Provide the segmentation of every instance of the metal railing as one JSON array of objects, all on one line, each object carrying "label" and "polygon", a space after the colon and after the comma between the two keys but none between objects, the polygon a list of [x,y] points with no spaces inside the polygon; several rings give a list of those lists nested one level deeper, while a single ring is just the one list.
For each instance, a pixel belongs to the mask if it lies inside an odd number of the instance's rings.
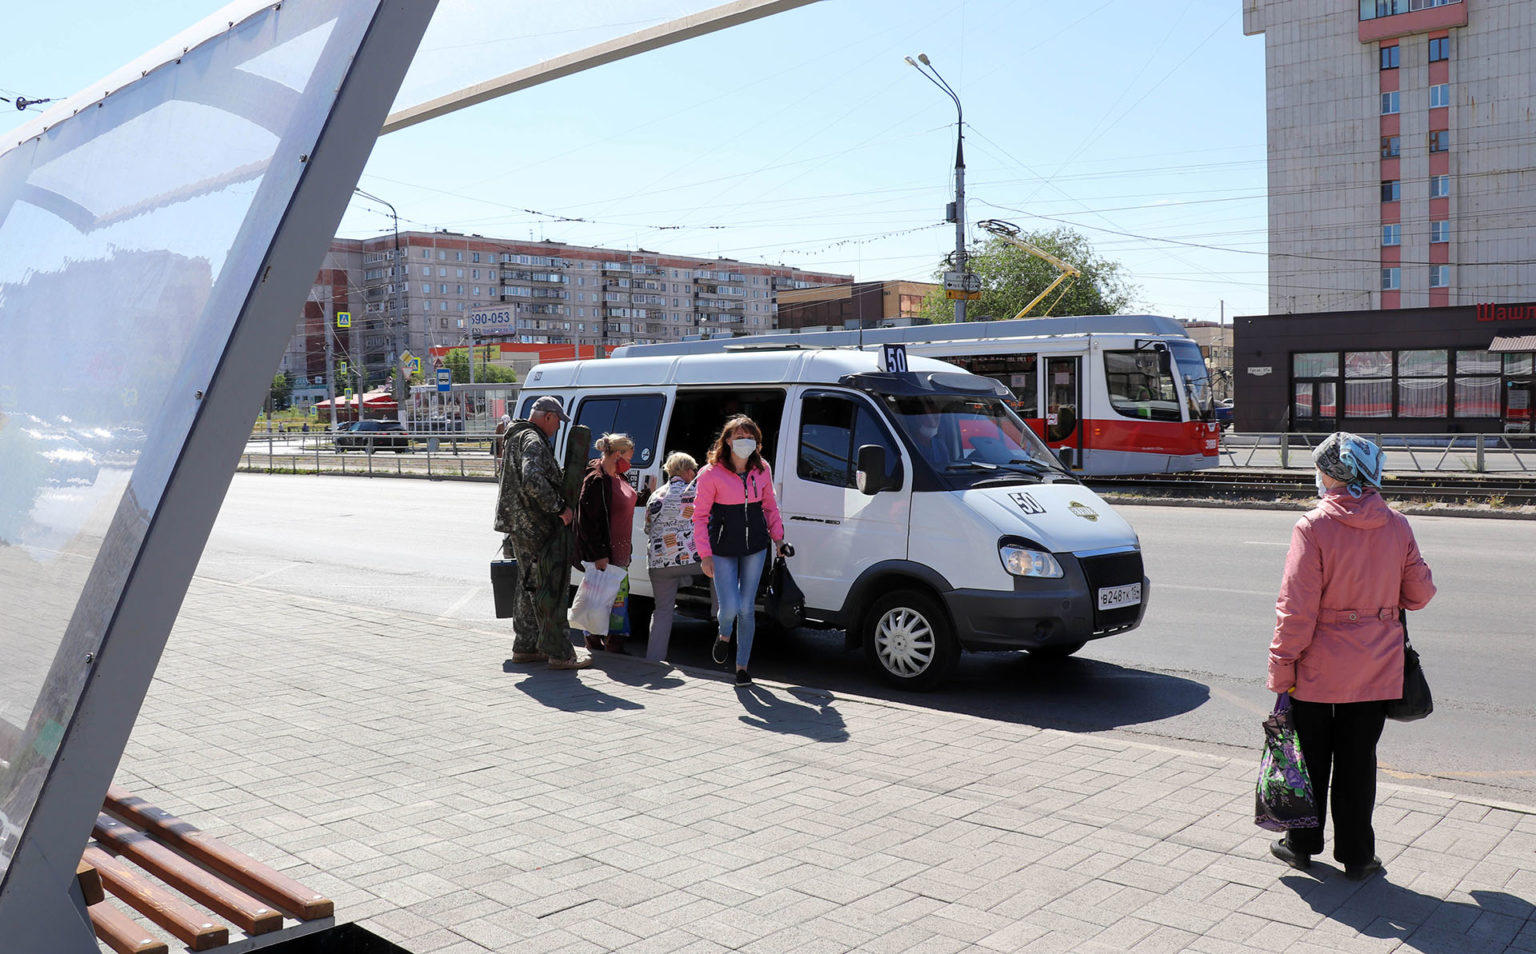
[{"label": "metal railing", "polygon": [[[1356,432],[1382,447],[1385,452],[1384,472],[1526,473],[1536,469],[1536,444],[1530,436],[1491,434],[1381,434]],[[1325,433],[1290,432],[1270,433],[1224,433],[1219,446],[1220,466],[1268,469],[1312,469],[1311,451],[1329,435]]]},{"label": "metal railing", "polygon": [[301,432],[252,435],[240,459],[238,469],[247,472],[333,474],[355,476],[450,477],[469,479],[496,479],[500,462],[491,454],[495,434],[471,432],[412,435],[381,433],[354,436],[313,431],[307,434]]}]

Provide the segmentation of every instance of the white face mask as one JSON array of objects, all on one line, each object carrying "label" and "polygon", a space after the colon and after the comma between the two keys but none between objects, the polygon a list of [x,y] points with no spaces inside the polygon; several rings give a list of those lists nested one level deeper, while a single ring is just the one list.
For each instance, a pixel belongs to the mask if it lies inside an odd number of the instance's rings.
[{"label": "white face mask", "polygon": [[1327,488],[1323,481],[1323,478],[1321,472],[1315,472],[1315,483],[1319,498],[1327,493]]},{"label": "white face mask", "polygon": [[750,457],[753,452],[757,449],[757,443],[754,439],[748,438],[739,438],[731,440],[731,447],[733,455],[739,459],[744,460]]}]

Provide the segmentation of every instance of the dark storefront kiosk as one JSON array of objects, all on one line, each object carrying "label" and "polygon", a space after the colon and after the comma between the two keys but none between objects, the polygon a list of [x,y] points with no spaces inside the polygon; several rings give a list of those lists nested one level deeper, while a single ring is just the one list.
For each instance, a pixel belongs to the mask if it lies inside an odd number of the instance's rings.
[{"label": "dark storefront kiosk", "polygon": [[1325,433],[1340,429],[1369,433],[1483,433],[1531,436],[1536,372],[1536,302],[1394,310],[1243,317],[1236,319],[1234,334],[1235,421],[1238,431],[1257,433],[1285,431]]}]

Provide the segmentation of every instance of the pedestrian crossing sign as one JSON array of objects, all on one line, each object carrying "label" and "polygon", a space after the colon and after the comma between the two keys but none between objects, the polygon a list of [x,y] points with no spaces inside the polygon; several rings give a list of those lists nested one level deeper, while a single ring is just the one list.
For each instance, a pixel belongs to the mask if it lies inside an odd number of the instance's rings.
[{"label": "pedestrian crossing sign", "polygon": [[351,315],[349,311],[340,311],[335,314],[336,327],[340,329],[349,329],[351,325]]}]

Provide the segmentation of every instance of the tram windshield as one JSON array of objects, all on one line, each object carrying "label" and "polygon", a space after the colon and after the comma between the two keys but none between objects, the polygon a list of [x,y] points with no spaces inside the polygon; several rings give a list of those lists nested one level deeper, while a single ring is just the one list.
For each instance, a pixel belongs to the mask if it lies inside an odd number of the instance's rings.
[{"label": "tram windshield", "polygon": [[1181,377],[1190,420],[1210,420],[1214,418],[1213,393],[1206,363],[1198,345],[1192,340],[1171,340],[1170,347],[1175,365]]},{"label": "tram windshield", "polygon": [[954,487],[969,487],[984,483],[1036,483],[1073,478],[1049,449],[1003,401],[997,397],[939,393],[918,395],[886,395],[884,399],[892,417],[931,466]]}]

